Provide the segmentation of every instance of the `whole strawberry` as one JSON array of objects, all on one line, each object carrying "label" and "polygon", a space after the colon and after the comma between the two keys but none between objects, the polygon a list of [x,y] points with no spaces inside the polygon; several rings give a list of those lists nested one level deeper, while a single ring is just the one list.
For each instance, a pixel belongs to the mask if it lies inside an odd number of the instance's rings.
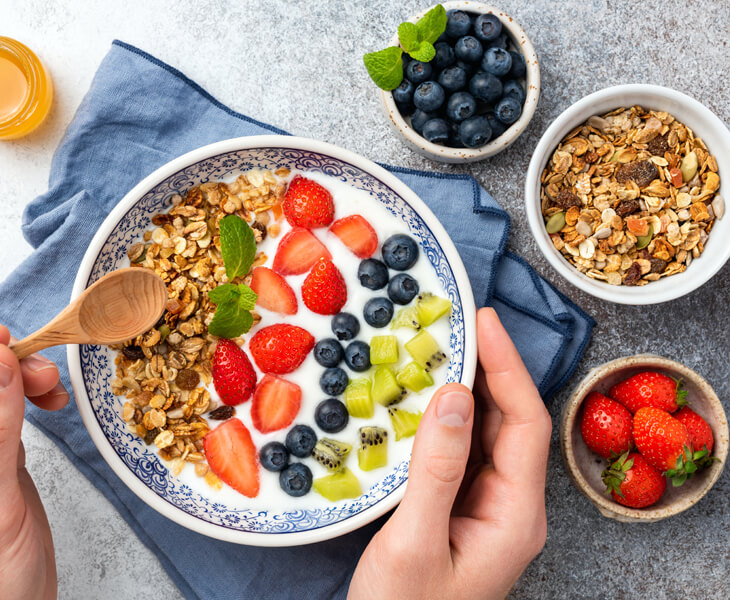
[{"label": "whole strawberry", "polygon": [[277,374],[290,373],[300,366],[314,345],[314,337],[303,328],[287,324],[276,324],[261,329],[249,340],[249,348],[256,364],[264,373]]},{"label": "whole strawberry", "polygon": [[629,450],[631,442],[632,416],[624,406],[597,392],[591,392],[585,400],[580,426],[581,434],[586,445],[593,451],[605,458],[610,458],[613,454],[619,455]]},{"label": "whole strawberry", "polygon": [[333,315],[339,313],[347,300],[347,288],[343,276],[334,264],[326,259],[320,259],[314,265],[312,269],[305,279],[302,286],[302,298],[305,305],[313,312],[324,315]]},{"label": "whole strawberry", "polygon": [[666,411],[651,407],[645,407],[639,409],[634,416],[632,434],[638,450],[654,468],[664,473],[671,479],[674,486],[679,486],[698,469],[694,462],[690,436],[685,426]]},{"label": "whole strawberry", "polygon": [[243,350],[236,345],[232,340],[221,338],[217,343],[213,359],[212,372],[214,386],[222,402],[227,405],[238,405],[248,400],[252,395],[256,385],[257,375],[248,357]]},{"label": "whole strawberry", "polygon": [[695,452],[703,450],[707,450],[708,455],[711,454],[714,446],[714,439],[712,430],[707,422],[699,415],[693,411],[686,405],[673,416],[684,425],[688,432],[691,441],[692,447]]},{"label": "whole strawberry", "polygon": [[647,462],[641,454],[634,452],[625,452],[602,473],[602,478],[607,487],[606,493],[611,495],[614,500],[622,505],[634,508],[644,508],[657,502],[666,489],[666,480],[664,476]]},{"label": "whole strawberry", "polygon": [[282,202],[282,207],[284,214],[291,225],[307,228],[321,227],[330,225],[334,218],[334,204],[332,194],[319,184],[312,180],[301,176],[295,176],[290,183],[287,191]]},{"label": "whole strawberry", "polygon": [[682,380],[675,380],[668,376],[660,373],[648,371],[639,373],[613,386],[609,392],[610,397],[624,405],[634,415],[641,407],[654,407],[672,413],[686,403],[686,391],[679,388]]}]

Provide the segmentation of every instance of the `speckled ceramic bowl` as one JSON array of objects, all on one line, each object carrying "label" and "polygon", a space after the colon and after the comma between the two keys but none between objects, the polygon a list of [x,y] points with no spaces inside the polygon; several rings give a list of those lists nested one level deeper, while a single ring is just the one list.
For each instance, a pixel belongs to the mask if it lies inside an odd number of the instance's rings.
[{"label": "speckled ceramic bowl", "polygon": [[[508,35],[514,48],[524,55],[526,63],[526,75],[523,82],[527,94],[521,117],[501,135],[480,148],[454,148],[429,142],[412,128],[410,119],[402,116],[396,105],[391,92],[380,90],[380,95],[386,116],[390,124],[410,148],[428,158],[438,161],[450,163],[465,163],[483,160],[500,152],[512,144],[525,129],[532,118],[536,108],[540,92],[540,73],[537,55],[528,37],[519,25],[508,15],[497,8],[481,3],[466,1],[453,1],[441,3],[447,11],[456,9],[475,14],[494,14],[502,21],[503,29]],[[411,18],[410,22],[416,22],[433,7],[429,7]],[[391,41],[390,46],[398,46],[399,42],[397,34]]]},{"label": "speckled ceramic bowl", "polygon": [[[693,370],[675,361],[654,355],[645,354],[616,359],[592,370],[580,383],[563,409],[560,432],[561,447],[564,463],[570,477],[581,492],[588,497],[604,516],[624,522],[654,522],[678,514],[696,504],[711,488],[720,476],[727,460],[729,440],[728,421],[721,402],[707,381]],[[604,494],[605,488],[600,478],[605,463],[603,459],[588,449],[581,436],[580,429],[581,404],[590,391],[596,391],[606,394],[613,385],[635,374],[646,370],[655,370],[676,378],[681,378],[688,392],[687,399],[691,408],[706,420],[712,429],[715,441],[713,455],[721,460],[706,469],[699,471],[681,487],[676,488],[669,485],[661,499],[655,505],[642,509],[632,509],[619,504]]]}]

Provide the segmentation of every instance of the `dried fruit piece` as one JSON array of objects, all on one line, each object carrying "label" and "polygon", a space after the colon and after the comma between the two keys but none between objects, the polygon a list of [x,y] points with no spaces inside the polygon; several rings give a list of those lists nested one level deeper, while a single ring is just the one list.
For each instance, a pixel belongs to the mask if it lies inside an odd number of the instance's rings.
[{"label": "dried fruit piece", "polygon": [[235,415],[235,407],[227,405],[222,405],[209,413],[208,417],[213,420],[227,420]]},{"label": "dried fruit piece", "polygon": [[629,268],[626,273],[623,281],[625,285],[635,285],[641,278],[641,267],[635,260]]},{"label": "dried fruit piece", "polygon": [[572,207],[576,206],[580,207],[582,204],[580,198],[574,193],[568,190],[562,189],[558,194],[555,201],[563,210],[567,210]]},{"label": "dried fruit piece", "polygon": [[618,216],[623,217],[632,214],[640,209],[640,203],[636,200],[624,200],[619,203],[616,207],[615,211]]},{"label": "dried fruit piece", "polygon": [[137,345],[130,345],[122,348],[122,352],[125,357],[131,360],[143,359],[145,355],[144,354],[141,347]]},{"label": "dried fruit piece", "polygon": [[668,134],[656,137],[648,142],[647,150],[653,155],[658,156],[663,156],[665,152],[669,151],[669,145],[667,140]]},{"label": "dried fruit piece", "polygon": [[673,185],[678,188],[682,187],[683,183],[683,178],[682,173],[679,168],[675,167],[669,170],[669,174]]},{"label": "dried fruit piece", "polygon": [[200,376],[198,372],[192,369],[183,369],[178,372],[175,382],[180,389],[187,390],[191,390],[197,387],[200,381]]},{"label": "dried fruit piece", "polygon": [[625,183],[630,180],[635,182],[640,188],[648,186],[651,182],[659,176],[657,168],[652,162],[645,160],[623,164],[618,168],[615,175],[616,179],[619,183]]}]

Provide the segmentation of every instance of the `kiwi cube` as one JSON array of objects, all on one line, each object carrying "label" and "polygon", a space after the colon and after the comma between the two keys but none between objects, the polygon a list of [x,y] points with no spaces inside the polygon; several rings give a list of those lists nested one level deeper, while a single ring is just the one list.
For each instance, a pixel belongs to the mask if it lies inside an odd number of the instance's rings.
[{"label": "kiwi cube", "polygon": [[346,442],[343,442],[329,438],[322,438],[316,442],[312,452],[312,457],[323,466],[331,471],[336,471],[342,468],[347,457],[352,449],[352,445]]},{"label": "kiwi cube", "polygon": [[425,293],[418,296],[416,307],[418,319],[419,323],[423,326],[430,325],[443,316],[450,312],[452,303],[448,300],[432,294]]},{"label": "kiwi cube", "polygon": [[396,378],[399,385],[415,392],[419,391],[434,384],[434,380],[430,373],[417,363],[413,361],[403,367],[397,374]]},{"label": "kiwi cube", "polygon": [[410,353],[414,360],[426,370],[429,371],[441,365],[446,359],[446,355],[442,352],[433,336],[427,330],[423,329],[416,334],[412,339],[405,343],[406,350]]},{"label": "kiwi cube", "polygon": [[403,438],[415,435],[422,416],[420,411],[414,412],[410,412],[391,406],[388,410],[391,421],[395,432],[396,440],[397,441]]},{"label": "kiwi cube", "polygon": [[392,363],[397,362],[399,357],[398,344],[397,336],[387,335],[382,336],[374,336],[370,342],[370,360],[373,365]]},{"label": "kiwi cube", "polygon": [[367,378],[358,378],[350,380],[344,392],[344,402],[350,416],[357,418],[372,418],[374,414],[374,406],[371,394],[371,381]]},{"label": "kiwi cube", "polygon": [[366,426],[359,429],[361,445],[358,451],[358,464],[362,470],[367,471],[386,466],[387,464],[387,431],[382,428],[374,426]]},{"label": "kiwi cube", "polygon": [[422,326],[418,318],[418,312],[416,306],[411,306],[399,310],[391,322],[390,327],[391,329],[404,328],[410,328],[416,330],[420,330]]},{"label": "kiwi cube", "polygon": [[388,406],[398,402],[405,396],[406,392],[397,382],[396,377],[393,371],[389,366],[381,365],[375,369],[373,376],[372,395],[373,400],[384,406]]},{"label": "kiwi cube", "polygon": [[350,498],[356,498],[363,494],[359,481],[352,472],[347,467],[337,472],[318,478],[313,481],[313,489],[328,500],[332,502]]}]

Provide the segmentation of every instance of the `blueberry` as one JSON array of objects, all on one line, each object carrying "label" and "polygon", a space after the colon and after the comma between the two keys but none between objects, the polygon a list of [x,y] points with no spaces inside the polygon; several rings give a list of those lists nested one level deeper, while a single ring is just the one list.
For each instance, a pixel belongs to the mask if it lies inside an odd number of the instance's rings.
[{"label": "blueberry", "polygon": [[487,72],[495,76],[500,77],[507,74],[511,67],[512,60],[510,54],[505,50],[498,48],[490,48],[485,51],[481,64],[482,68]]},{"label": "blueberry", "polygon": [[415,89],[415,85],[408,79],[403,79],[400,85],[392,91],[393,97],[396,103],[401,104],[407,104],[412,103],[413,93]]},{"label": "blueberry", "polygon": [[394,309],[393,304],[389,299],[377,297],[369,300],[364,304],[363,314],[365,321],[370,325],[377,328],[385,327],[391,320],[393,315]]},{"label": "blueberry", "polygon": [[338,340],[345,341],[353,339],[359,333],[360,327],[358,319],[352,314],[342,312],[344,313],[339,313],[332,318],[331,327],[333,332]]},{"label": "blueberry", "polygon": [[347,425],[349,418],[348,412],[344,404],[340,401],[334,398],[329,398],[319,403],[315,410],[315,421],[318,427],[327,433],[336,433],[342,431]]},{"label": "blueberry", "polygon": [[284,492],[293,497],[299,497],[305,495],[310,491],[312,484],[312,474],[310,469],[305,465],[301,463],[293,463],[280,473],[279,480],[280,485]]},{"label": "blueberry", "polygon": [[514,80],[509,80],[504,83],[503,89],[503,94],[505,97],[510,96],[514,97],[518,101],[520,105],[523,105],[526,97],[524,89],[518,81]]},{"label": "blueberry", "polygon": [[451,41],[451,39],[445,30],[441,35],[437,38],[436,43],[445,43],[449,44]]},{"label": "blueberry", "polygon": [[504,50],[508,50],[507,49],[509,45],[507,34],[503,31],[496,39],[490,42],[487,42],[484,44],[491,48],[499,48]]},{"label": "blueberry", "polygon": [[401,273],[392,278],[387,289],[389,298],[395,303],[404,305],[409,303],[419,292],[419,283],[412,277],[405,273]]},{"label": "blueberry", "polygon": [[396,106],[399,112],[403,116],[410,116],[416,109],[414,103],[402,103],[396,102]]},{"label": "blueberry", "polygon": [[507,127],[500,121],[495,117],[494,113],[487,113],[483,116],[488,120],[492,131],[492,135],[491,139],[495,139],[506,131]]},{"label": "blueberry", "polygon": [[326,369],[320,377],[320,386],[324,393],[329,396],[336,396],[342,394],[349,383],[349,379],[346,372],[342,369],[338,367],[332,367]]},{"label": "blueberry", "polygon": [[262,447],[259,453],[259,461],[264,469],[271,471],[280,471],[287,466],[289,457],[289,452],[285,446],[279,442],[269,442]]},{"label": "blueberry", "polygon": [[466,72],[462,68],[455,66],[444,69],[439,75],[438,82],[446,91],[451,92],[457,91],[462,89],[466,86],[467,78]]},{"label": "blueberry", "polygon": [[380,260],[370,258],[361,261],[358,270],[358,278],[362,286],[372,290],[377,290],[383,288],[388,282],[389,277],[386,265]]},{"label": "blueberry", "polygon": [[465,147],[461,141],[459,137],[459,123],[450,122],[450,127],[448,145],[451,147],[461,148]]},{"label": "blueberry", "polygon": [[313,350],[314,359],[322,366],[327,367],[336,367],[342,360],[344,356],[344,351],[340,343],[335,338],[326,338],[316,343]]},{"label": "blueberry", "polygon": [[316,434],[312,428],[306,425],[295,425],[287,434],[285,440],[285,445],[291,454],[297,457],[302,458],[309,456],[317,440]]},{"label": "blueberry", "polygon": [[429,112],[438,110],[443,105],[445,98],[445,93],[443,88],[436,81],[427,81],[419,84],[414,93],[413,102],[418,109]]},{"label": "blueberry", "polygon": [[520,53],[512,51],[508,51],[512,59],[512,65],[510,70],[508,74],[510,78],[520,78],[524,76],[526,72],[526,62],[524,56]]},{"label": "blueberry", "polygon": [[349,368],[354,371],[359,372],[367,371],[371,367],[370,358],[370,349],[367,343],[358,340],[350,343],[345,350],[345,361]]},{"label": "blueberry", "polygon": [[383,259],[387,266],[395,270],[402,271],[406,270],[412,266],[416,261],[418,257],[418,246],[414,240],[405,234],[395,234],[385,240],[382,246]]},{"label": "blueberry", "polygon": [[515,122],[520,117],[522,110],[521,104],[518,101],[514,96],[504,96],[497,104],[494,109],[496,118],[504,124],[509,125]]},{"label": "blueberry", "polygon": [[492,74],[484,72],[477,72],[471,79],[469,83],[469,90],[474,97],[488,104],[492,104],[502,97],[503,93],[503,86],[501,81]]},{"label": "blueberry", "polygon": [[466,12],[458,10],[449,10],[447,13],[447,20],[446,31],[447,35],[453,38],[458,38],[468,34],[471,28],[471,20],[469,16]]},{"label": "blueberry", "polygon": [[438,144],[444,144],[448,140],[449,134],[449,125],[442,119],[437,118],[427,121],[423,128],[422,136],[430,142]]},{"label": "blueberry", "polygon": [[454,66],[461,68],[466,73],[467,77],[473,74],[477,65],[461,60],[457,60]]},{"label": "blueberry", "polygon": [[411,125],[416,132],[420,135],[422,134],[423,127],[427,121],[437,117],[437,113],[428,113],[417,108],[411,117]]},{"label": "blueberry", "polygon": [[446,42],[437,42],[434,46],[436,52],[434,57],[431,62],[431,63],[435,69],[440,70],[453,65],[456,59],[455,56],[454,51],[450,44]]},{"label": "blueberry", "polygon": [[459,131],[459,137],[467,147],[475,148],[483,146],[490,140],[492,133],[488,119],[483,116],[474,116],[465,120],[460,124]]},{"label": "blueberry", "polygon": [[412,83],[417,84],[425,81],[430,78],[433,70],[430,63],[425,63],[415,60],[411,60],[406,67],[406,76]]},{"label": "blueberry", "polygon": [[499,18],[492,14],[482,14],[477,17],[474,24],[474,34],[479,39],[486,42],[490,42],[496,39],[502,31],[502,24]]},{"label": "blueberry", "polygon": [[456,44],[454,50],[456,57],[464,62],[475,63],[479,62],[483,53],[483,49],[479,40],[472,36],[464,36],[459,39]]},{"label": "blueberry", "polygon": [[456,92],[448,100],[446,108],[446,116],[454,122],[460,122],[472,116],[476,110],[476,101],[472,95],[467,92]]}]

